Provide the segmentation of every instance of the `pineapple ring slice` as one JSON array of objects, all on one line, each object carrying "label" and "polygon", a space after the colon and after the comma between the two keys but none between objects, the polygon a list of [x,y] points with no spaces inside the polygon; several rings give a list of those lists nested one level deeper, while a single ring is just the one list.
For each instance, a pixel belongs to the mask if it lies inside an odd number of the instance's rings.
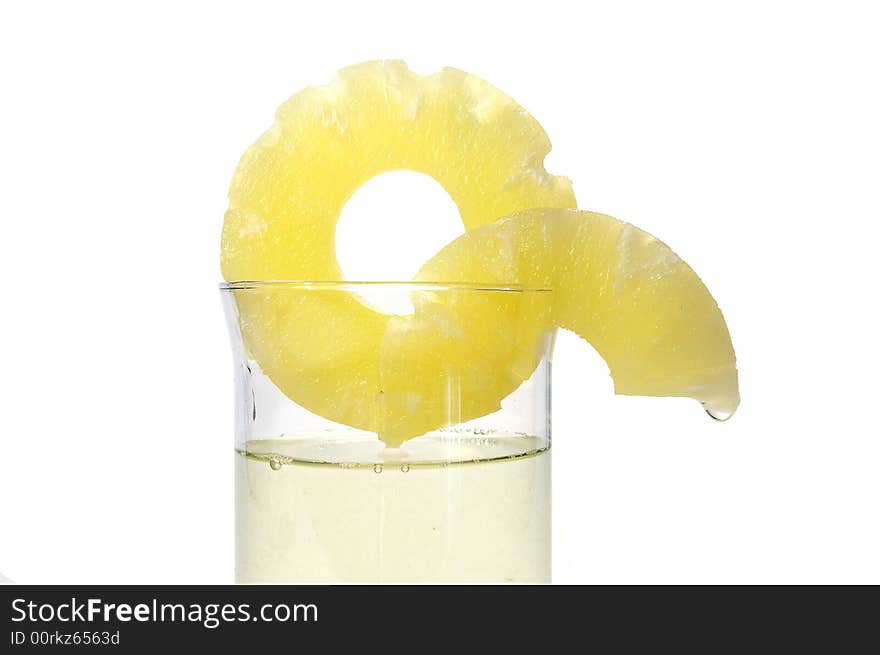
[{"label": "pineapple ring slice", "polygon": [[[481,79],[452,68],[424,77],[414,74],[400,61],[364,63],[342,70],[330,85],[303,89],[279,108],[275,124],[244,153],[232,180],[222,234],[221,261],[224,280],[342,280],[335,252],[335,230],[342,208],[357,189],[375,175],[403,168],[431,175],[456,202],[467,231],[514,212],[535,207],[575,207],[570,181],[547,174],[542,163],[551,146],[541,126],[509,97]],[[378,433],[392,423],[397,433],[412,436],[448,422],[449,418],[438,413],[388,416],[382,386],[399,383],[394,375],[407,376],[406,366],[379,377],[380,348],[392,317],[368,307],[347,289],[314,291],[281,286],[237,291],[242,336],[249,353],[280,390],[303,407],[330,420]],[[486,397],[512,390],[509,381]],[[507,356],[501,345],[493,358]]]}]

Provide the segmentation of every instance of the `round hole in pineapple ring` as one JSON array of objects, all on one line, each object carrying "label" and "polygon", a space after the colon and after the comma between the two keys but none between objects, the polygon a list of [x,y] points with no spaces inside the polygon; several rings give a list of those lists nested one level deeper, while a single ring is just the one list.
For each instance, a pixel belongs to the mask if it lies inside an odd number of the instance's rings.
[{"label": "round hole in pineapple ring", "polygon": [[[569,180],[547,174],[542,163],[551,146],[541,126],[514,101],[483,80],[451,68],[429,76],[416,76],[400,61],[365,63],[342,70],[330,85],[301,90],[278,109],[275,124],[245,152],[232,179],[221,247],[223,277],[227,280],[340,280],[342,276],[335,249],[335,229],[344,204],[360,186],[382,172],[404,169],[425,173],[440,183],[455,202],[467,231],[509,214],[534,207],[576,207]],[[394,375],[408,376],[405,364],[392,371],[378,363],[391,316],[370,308],[349,290],[330,287],[316,291],[286,286],[259,286],[235,291],[243,340],[251,356],[280,390],[304,408],[331,420],[381,434],[385,425],[394,424],[396,442],[451,422],[466,420],[493,410],[504,396],[514,390],[531,355],[514,352],[530,341],[522,335],[493,344],[493,353],[481,352],[486,361],[510,362],[511,371],[477,403],[452,418],[439,404],[435,414],[408,417],[404,405],[386,403],[382,386],[394,386]],[[539,294],[507,294],[496,302],[516,304],[500,313],[507,316],[548,310]],[[472,325],[456,325],[467,333],[485,320],[474,315]]]}]

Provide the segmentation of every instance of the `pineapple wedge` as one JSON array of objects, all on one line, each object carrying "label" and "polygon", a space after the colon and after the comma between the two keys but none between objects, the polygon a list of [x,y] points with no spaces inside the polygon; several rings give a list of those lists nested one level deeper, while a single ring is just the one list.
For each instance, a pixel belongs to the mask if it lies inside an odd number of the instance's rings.
[{"label": "pineapple wedge", "polygon": [[[691,268],[666,245],[640,229],[604,214],[564,209],[536,209],[520,213],[464,234],[434,256],[419,272],[416,279],[491,285],[517,282],[528,287],[554,290],[546,306],[526,309],[521,301],[502,308],[495,299],[480,295],[461,307],[414,298],[415,315],[396,318],[383,343],[382,376],[398,385],[386,391],[387,416],[382,437],[389,444],[409,439],[412,422],[405,418],[406,411],[415,411],[424,425],[442,422],[441,383],[451,360],[473,375],[466,403],[457,419],[464,420],[496,410],[501,400],[529,375],[541,349],[538,337],[555,327],[570,329],[591,343],[608,365],[618,394],[690,397],[700,401],[713,418],[727,419],[740,404],[735,356],[728,329],[715,300]],[[412,334],[418,334],[419,352],[432,353],[434,368],[423,356],[417,368],[393,355],[411,349]],[[501,333],[531,336],[514,343],[494,342]],[[476,324],[489,315],[496,329],[480,331]],[[456,340],[449,339],[449,325],[459,326]]]}]

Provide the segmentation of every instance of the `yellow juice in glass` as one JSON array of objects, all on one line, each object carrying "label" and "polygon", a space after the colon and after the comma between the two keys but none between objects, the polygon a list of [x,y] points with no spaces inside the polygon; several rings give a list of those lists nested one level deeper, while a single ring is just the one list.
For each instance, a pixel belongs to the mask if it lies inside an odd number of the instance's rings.
[{"label": "yellow juice in glass", "polygon": [[551,452],[535,437],[495,437],[488,439],[416,439],[401,449],[383,449],[374,441],[329,445],[320,440],[256,441],[236,453],[236,580],[242,582],[362,583],[550,582]]}]

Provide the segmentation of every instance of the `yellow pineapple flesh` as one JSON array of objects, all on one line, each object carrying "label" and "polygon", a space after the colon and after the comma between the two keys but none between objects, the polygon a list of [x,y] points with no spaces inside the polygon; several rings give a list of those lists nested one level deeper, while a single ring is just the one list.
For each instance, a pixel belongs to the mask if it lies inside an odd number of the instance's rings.
[{"label": "yellow pineapple flesh", "polygon": [[[369,62],[343,70],[328,86],[309,88],[295,95],[278,110],[275,124],[244,154],[232,180],[220,251],[222,271],[225,280],[342,280],[335,250],[335,229],[342,208],[356,190],[375,175],[403,168],[428,174],[440,183],[455,201],[466,229],[473,229],[508,214],[533,207],[575,207],[570,181],[546,173],[542,162],[551,145],[540,125],[511,99],[481,79],[451,68],[426,77],[413,74],[402,62]],[[406,366],[381,370],[378,363],[387,333],[399,333],[400,319],[372,309],[353,292],[265,286],[236,292],[242,336],[249,353],[280,390],[303,407],[332,420],[381,434],[391,425],[396,434],[410,436],[445,423],[432,413],[408,414],[393,391],[406,383],[395,376],[409,377]],[[486,398],[510,391],[514,378],[486,391]],[[500,345],[490,360],[504,359],[506,346]],[[417,393],[427,397],[435,390],[431,385]]]},{"label": "yellow pineapple flesh", "polygon": [[[435,255],[421,270],[416,279],[492,284],[517,282],[530,287],[553,289],[549,312],[499,313],[487,300],[478,298],[466,311],[473,316],[490,316],[515,334],[539,335],[555,326],[570,329],[591,343],[608,364],[618,394],[685,397],[697,398],[715,418],[728,418],[740,403],[735,357],[727,326],[714,299],[694,271],[663,243],[634,226],[602,214],[564,209],[536,209],[525,211],[464,234]],[[436,322],[435,330],[422,330],[420,340],[426,350],[448,352],[455,347],[468,348],[473,352],[492,353],[485,343],[450,344]],[[508,361],[534,362],[540,347],[525,340],[507,354]],[[423,368],[417,377],[407,378],[411,391],[427,385],[441,373]],[[417,314],[399,321],[430,322],[416,303]],[[385,350],[392,353],[398,346],[386,338]],[[483,388],[486,399],[495,391],[502,393],[500,385],[497,389]],[[393,366],[393,362],[385,359],[382,365]],[[519,374],[526,379],[528,366]],[[464,314],[456,320],[467,323]]]}]

